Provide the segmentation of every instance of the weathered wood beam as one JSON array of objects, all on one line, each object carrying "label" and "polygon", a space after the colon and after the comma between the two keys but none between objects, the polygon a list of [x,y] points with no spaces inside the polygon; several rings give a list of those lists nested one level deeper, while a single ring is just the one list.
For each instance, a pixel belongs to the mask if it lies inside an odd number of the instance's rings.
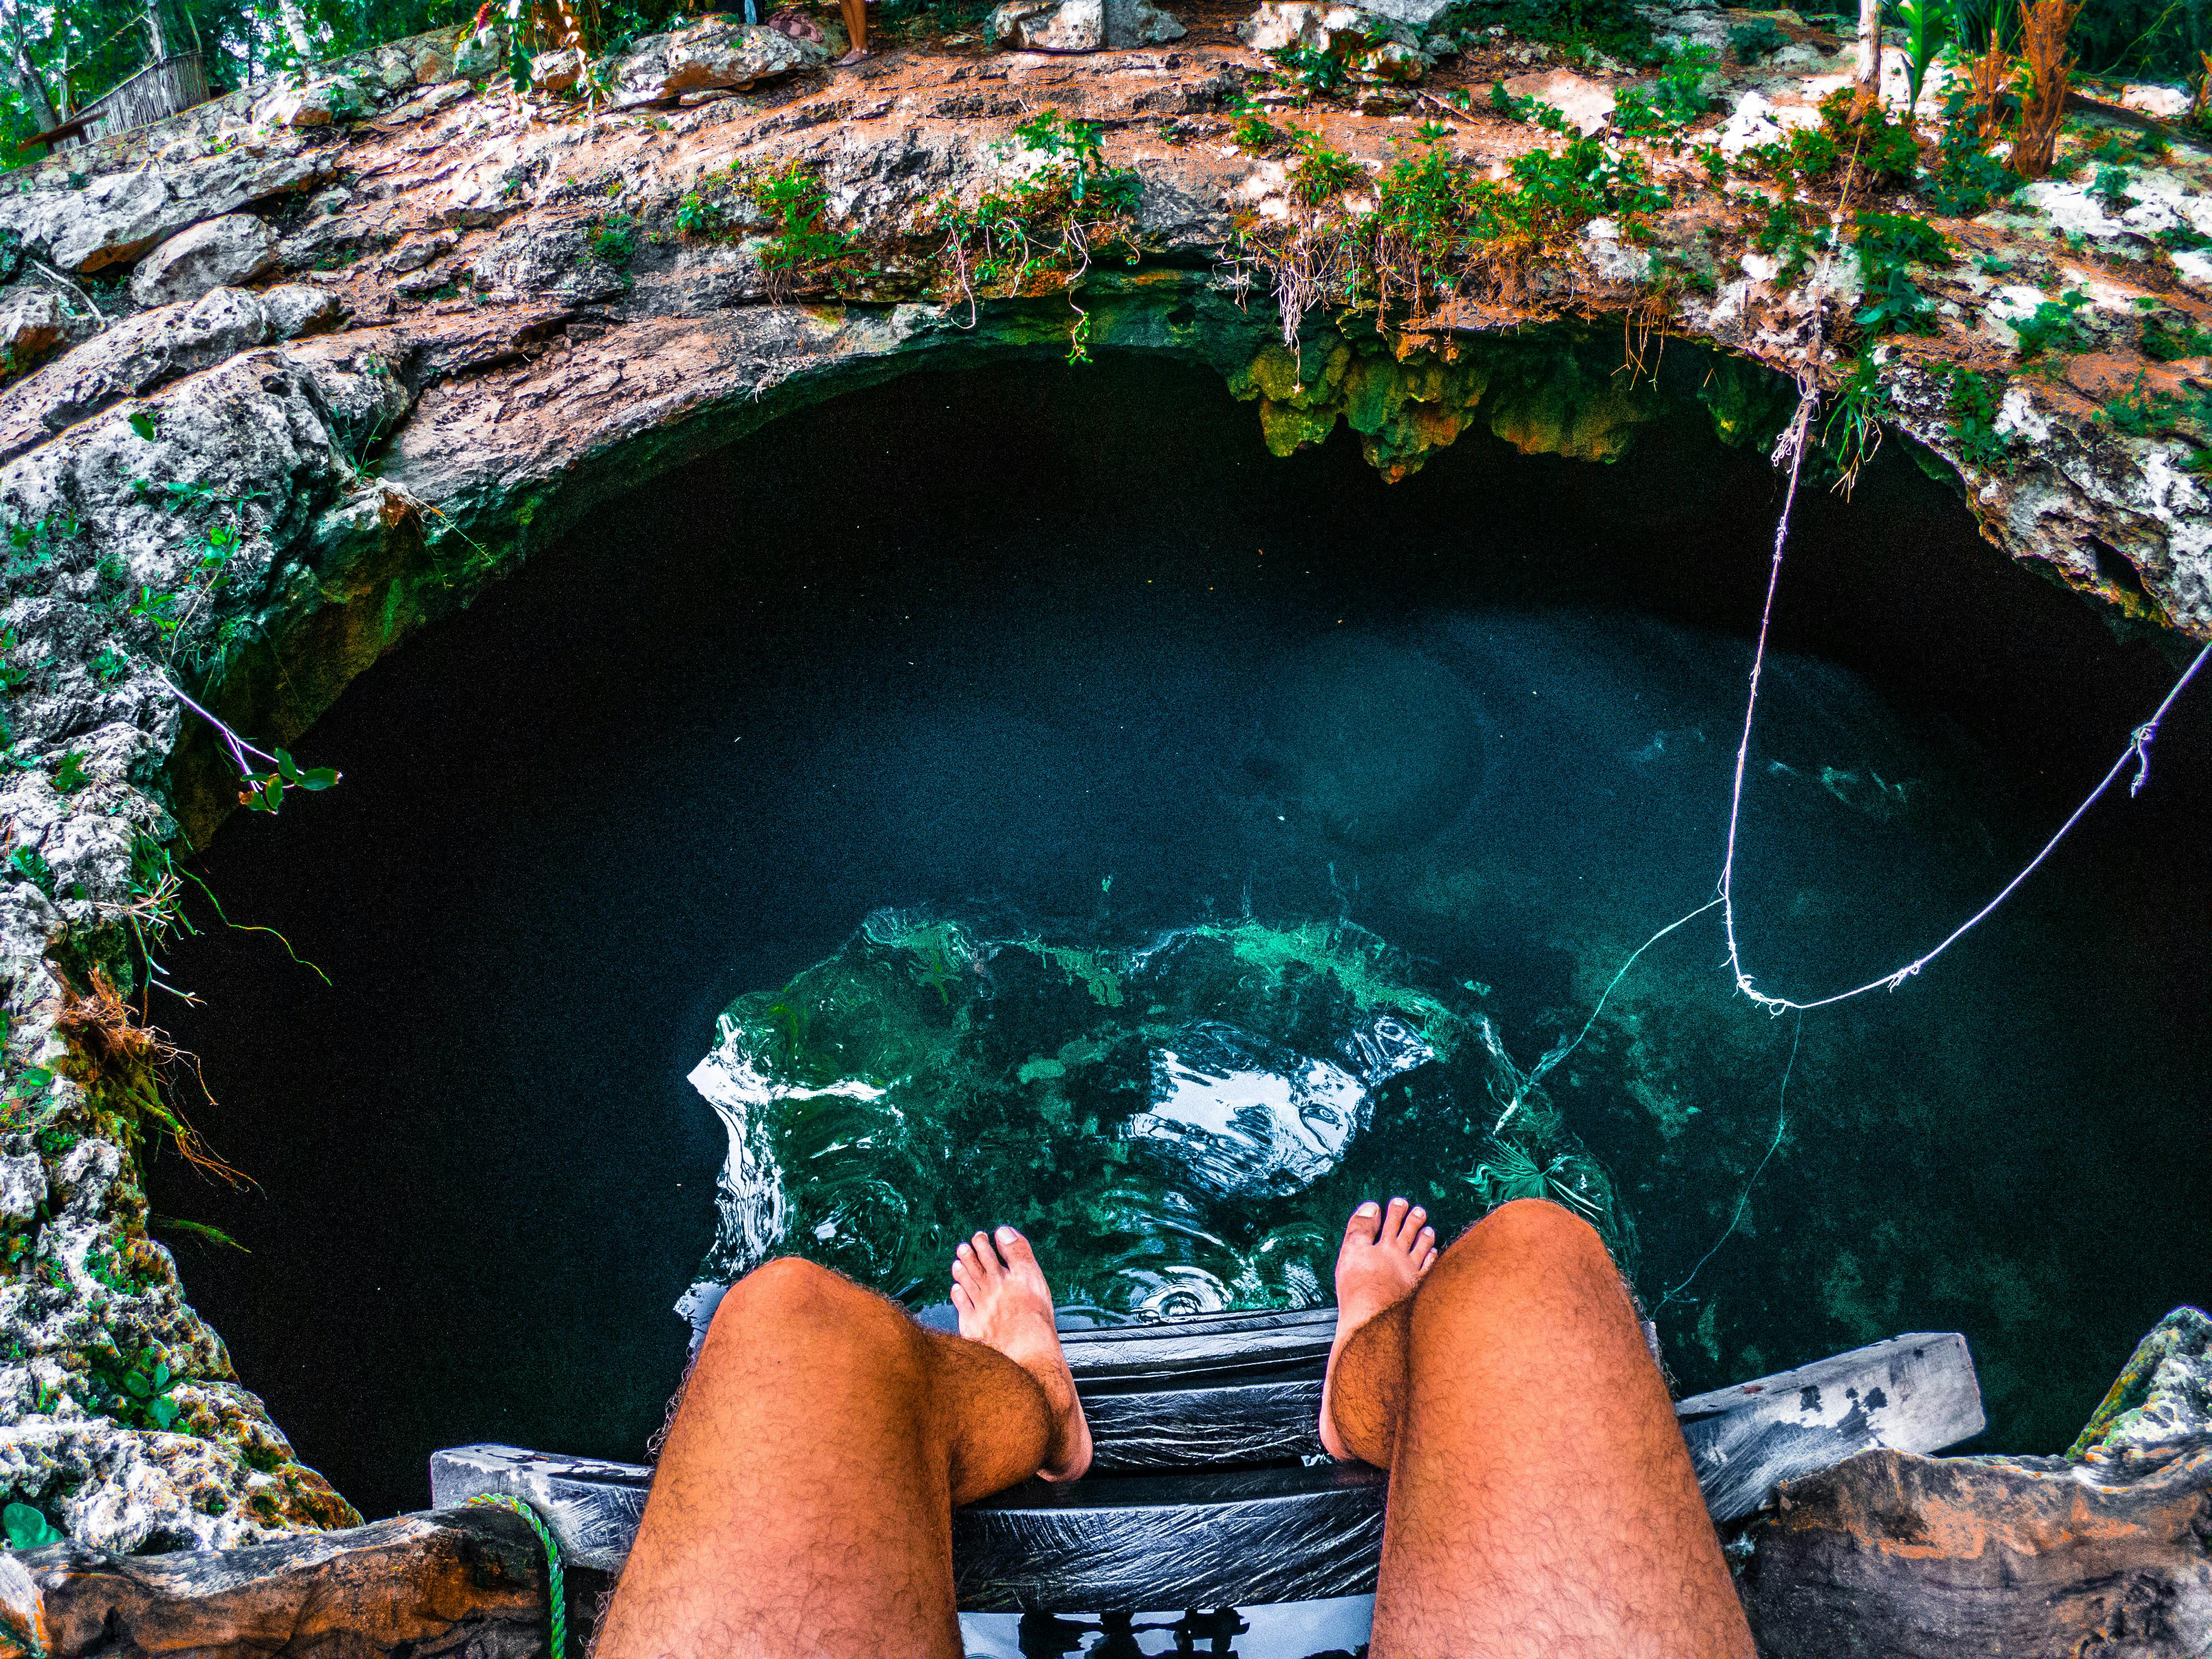
[{"label": "weathered wood beam", "polygon": [[49,1659],[542,1659],[547,1639],[545,1553],[526,1522],[507,1510],[479,1507],[414,1514],[343,1531],[312,1533],[234,1549],[129,1558],[66,1541],[6,1558],[8,1583],[0,1584],[0,1629],[16,1654],[30,1650],[22,1637],[35,1634]]},{"label": "weathered wood beam", "polygon": [[2196,1659],[2212,1647],[2212,1433],[2174,1444],[2170,1462],[2134,1480],[2109,1480],[2096,1468],[2051,1459],[1937,1458],[1876,1450],[1781,1488],[1774,1511],[1750,1522],[1741,1534],[1751,1548],[1738,1580],[1763,1659]]}]

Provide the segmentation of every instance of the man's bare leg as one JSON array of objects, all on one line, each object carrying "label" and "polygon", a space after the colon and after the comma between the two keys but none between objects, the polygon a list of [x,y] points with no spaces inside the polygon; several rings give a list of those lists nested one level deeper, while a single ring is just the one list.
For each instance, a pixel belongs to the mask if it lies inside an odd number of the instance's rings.
[{"label": "man's bare leg", "polygon": [[1375,1659],[1753,1659],[1753,1644],[1665,1389],[1619,1274],[1594,1230],[1564,1208],[1541,1200],[1519,1200],[1496,1210],[1437,1257],[1402,1199],[1381,1212],[1364,1205],[1349,1224],[1339,1273],[1340,1332],[1325,1395],[1323,1438],[1334,1452],[1388,1468],[1392,1477],[1372,1646]]},{"label": "man's bare leg", "polygon": [[817,1265],[787,1258],[766,1263],[731,1288],[717,1311],[665,1444],[647,1509],[596,1650],[601,1659],[835,1659],[840,1656],[958,1656],[951,1548],[951,1510],[1042,1472],[1073,1480],[1088,1467],[1091,1440],[1054,1329],[1051,1296],[1026,1240],[1006,1227],[963,1245],[953,1270],[962,1336],[924,1330],[896,1304]]}]

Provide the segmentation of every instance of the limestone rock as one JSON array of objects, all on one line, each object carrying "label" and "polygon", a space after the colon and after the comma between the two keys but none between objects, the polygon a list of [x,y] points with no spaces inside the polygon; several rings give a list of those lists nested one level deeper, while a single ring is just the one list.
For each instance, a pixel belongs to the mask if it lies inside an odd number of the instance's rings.
[{"label": "limestone rock", "polygon": [[1102,49],[1129,49],[1181,39],[1188,31],[1172,15],[1145,0],[1007,0],[993,12],[985,27],[988,40],[1015,49],[1051,52],[1082,52]]},{"label": "limestone rock", "polygon": [[142,396],[168,382],[219,362],[270,337],[270,319],[255,295],[237,289],[216,289],[189,306],[179,303],[150,311],[112,327],[80,349],[0,394],[0,461],[11,458],[46,438],[126,398]]},{"label": "limestone rock", "polygon": [[331,76],[295,88],[281,91],[255,107],[254,118],[262,126],[313,129],[354,119],[366,112],[367,102],[361,89],[352,81]]},{"label": "limestone rock", "polygon": [[337,153],[285,144],[240,147],[222,154],[179,164],[157,164],[94,175],[78,189],[46,181],[0,199],[0,231],[15,231],[25,249],[69,272],[90,272],[137,258],[159,242],[192,225],[306,185],[327,182],[337,172]]},{"label": "limestone rock", "polygon": [[58,297],[51,289],[27,288],[12,291],[0,300],[0,378],[22,374],[42,360],[66,336],[67,320]]},{"label": "limestone rock", "polygon": [[1418,29],[1425,29],[1437,21],[1458,0],[1361,0],[1362,8],[1399,23]]},{"label": "limestone rock", "polygon": [[1571,127],[1585,137],[1602,130],[1610,119],[1615,101],[1611,88],[1568,70],[1561,69],[1514,76],[1504,82],[1509,95],[1531,98],[1559,108]]},{"label": "limestone rock", "polygon": [[480,81],[497,73],[505,67],[507,51],[505,31],[487,26],[466,36],[454,49],[451,61],[452,74],[463,80]]},{"label": "limestone rock", "polygon": [[987,34],[994,42],[1024,50],[1054,52],[1082,52],[1099,50],[1106,45],[1105,0],[1009,0],[992,12],[985,27]]},{"label": "limestone rock", "polygon": [[269,323],[268,337],[272,340],[290,340],[336,325],[345,314],[342,301],[327,289],[307,283],[289,283],[266,289],[256,296]]},{"label": "limestone rock", "polygon": [[709,17],[686,29],[644,39],[614,66],[617,109],[675,100],[686,93],[749,88],[759,81],[775,78],[826,63],[829,55],[824,45],[797,40],[779,29]]},{"label": "limestone rock", "polygon": [[0,1157],[0,1217],[16,1221],[29,1220],[46,1198],[49,1190],[42,1162],[35,1153]]},{"label": "limestone rock", "polygon": [[141,305],[149,307],[196,300],[214,289],[240,286],[269,272],[276,264],[278,235],[265,222],[250,214],[234,213],[203,222],[159,245],[141,263],[132,277],[131,295]]},{"label": "limestone rock", "polygon": [[1362,83],[1408,83],[1419,80],[1429,63],[1406,26],[1377,12],[1333,0],[1262,0],[1258,9],[1237,28],[1238,40],[1262,54],[1298,46],[1339,59],[1349,77]]},{"label": "limestone rock", "polygon": [[2171,1456],[2172,1447],[2212,1436],[2212,1318],[2193,1306],[2174,1309],[2142,1340],[2066,1456],[2104,1475]]},{"label": "limestone rock", "polygon": [[532,58],[531,68],[531,84],[533,90],[543,93],[559,94],[571,90],[582,79],[587,61],[580,48],[569,47],[540,53]]}]

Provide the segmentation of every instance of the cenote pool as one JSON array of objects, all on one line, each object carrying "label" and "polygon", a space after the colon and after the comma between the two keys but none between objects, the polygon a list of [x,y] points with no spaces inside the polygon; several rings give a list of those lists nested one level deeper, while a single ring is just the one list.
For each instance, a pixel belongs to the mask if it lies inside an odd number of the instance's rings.
[{"label": "cenote pool", "polygon": [[[1686,393],[1611,466],[1532,455],[1474,432],[1396,486],[1380,482],[1347,438],[1279,460],[1212,374],[1139,362],[922,373],[798,415],[629,499],[360,679],[297,750],[346,774],[341,788],[224,828],[200,863],[234,918],[283,929],[327,987],[264,935],[210,929],[174,951],[171,975],[205,1000],[167,1023],[205,1061],[209,1140],[259,1183],[234,1194],[167,1159],[150,1173],[155,1212],[228,1230],[250,1255],[171,1232],[190,1291],[309,1461],[372,1516],[422,1505],[431,1449],[488,1439],[635,1460],[660,1420],[690,1332],[672,1310],[709,1255],[734,1268],[775,1236],[922,1303],[941,1298],[945,1230],[1009,1218],[1033,1230],[1068,1301],[1110,1316],[1325,1298],[1328,1234],[1359,1195],[1407,1189],[1455,1226],[1481,1212],[1490,1127],[1537,1059],[1577,1030],[1631,950],[1711,896],[1778,480],[1757,452],[1722,447],[1692,396],[1707,361],[1676,352],[1667,370]],[[2010,907],[1899,992],[1777,1021],[1732,994],[1716,913],[1654,945],[1542,1089],[1540,1155],[1582,1160],[1688,1391],[1911,1329],[1964,1329],[1980,1364],[1993,1449],[2060,1450],[2143,1330],[2206,1285],[2212,720],[2196,693],[2167,721],[2142,798],[2115,792]],[[1983,546],[1961,506],[1891,444],[1848,502],[1816,489],[1802,501],[1752,766],[1738,887],[1749,965],[1765,986],[1802,998],[1856,984],[1930,945],[2033,853],[2163,695],[2178,660]],[[752,1191],[716,1206],[729,1139],[708,1094],[752,1124]]]}]

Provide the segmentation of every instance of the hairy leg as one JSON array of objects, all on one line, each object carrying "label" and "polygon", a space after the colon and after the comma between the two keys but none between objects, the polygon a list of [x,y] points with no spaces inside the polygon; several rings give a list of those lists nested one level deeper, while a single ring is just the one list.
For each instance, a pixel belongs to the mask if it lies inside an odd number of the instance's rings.
[{"label": "hairy leg", "polygon": [[1035,1262],[1019,1236],[1002,1229],[990,1272],[971,1267],[962,1324],[985,1316],[1001,1340],[1012,1333],[1032,1352],[1026,1364],[983,1341],[923,1330],[897,1305],[813,1264],[789,1259],[766,1263],[731,1289],[718,1310],[664,1446],[647,1510],[596,1647],[601,1659],[719,1659],[958,1655],[951,1547],[951,1510],[1054,1466],[1080,1474],[1090,1445],[1055,1340],[1043,1357],[1033,1326],[1050,1331],[1050,1292],[1014,1269]]},{"label": "hairy leg", "polygon": [[1752,1642],[1662,1379],[1623,1285],[1594,1229],[1557,1205],[1528,1200],[1503,1206],[1454,1243],[1405,1297],[1367,1320],[1341,1344],[1330,1385],[1334,1430],[1350,1452],[1389,1468],[1392,1481],[1372,1644],[1375,1656],[1492,1656],[1501,1659],[1751,1659]]}]

